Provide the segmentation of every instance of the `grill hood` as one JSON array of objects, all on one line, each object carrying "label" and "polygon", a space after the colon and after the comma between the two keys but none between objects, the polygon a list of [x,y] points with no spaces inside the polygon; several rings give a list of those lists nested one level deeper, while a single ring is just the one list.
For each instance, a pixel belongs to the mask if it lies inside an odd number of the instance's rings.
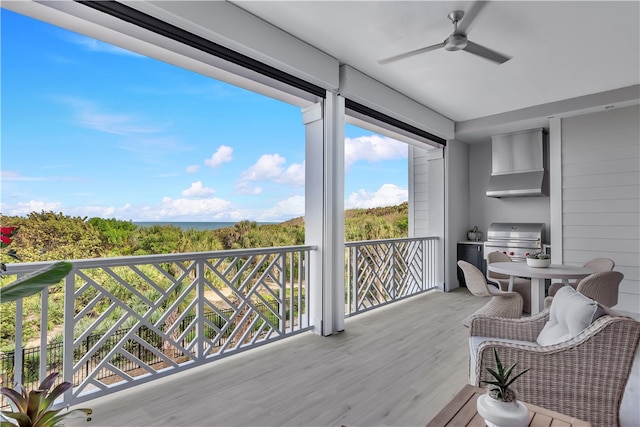
[{"label": "grill hood", "polygon": [[548,145],[547,132],[541,128],[517,132],[492,137],[492,173],[486,191],[486,196],[500,198],[511,197],[549,196],[548,171]]}]

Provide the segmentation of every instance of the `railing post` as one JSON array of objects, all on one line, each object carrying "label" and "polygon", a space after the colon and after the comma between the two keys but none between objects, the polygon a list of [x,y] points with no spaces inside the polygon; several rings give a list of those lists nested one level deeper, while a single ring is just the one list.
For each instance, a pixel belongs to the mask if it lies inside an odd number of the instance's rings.
[{"label": "railing post", "polygon": [[[85,344],[86,349],[85,350],[85,354],[89,352],[90,344],[89,339],[90,341],[90,335],[86,337]],[[87,360],[85,364],[85,379],[89,374],[89,370],[90,366],[89,365],[89,360]]]},{"label": "railing post", "polygon": [[[75,297],[75,280],[77,268],[74,264],[71,270],[64,280],[64,311],[63,320],[64,324],[63,341],[63,381],[67,381],[73,384],[74,366],[74,333],[75,321],[74,323],[75,311],[74,303]],[[63,401],[68,404],[72,401],[73,387],[64,394]]]},{"label": "railing post", "polygon": [[282,272],[279,285],[280,289],[279,296],[280,301],[279,306],[279,329],[283,336],[286,332],[286,310],[287,306],[286,289],[286,282],[287,284],[286,275],[286,252],[284,252],[279,254],[279,261],[280,269]]},{"label": "railing post", "polygon": [[45,287],[41,292],[41,305],[40,328],[40,347],[39,352],[40,356],[39,365],[39,378],[41,382],[47,375],[47,361],[48,357],[47,346],[47,335],[48,331],[47,327],[48,309],[48,287]]},{"label": "railing post", "polygon": [[14,384],[22,384],[23,372],[23,360],[24,362],[23,346],[23,299],[16,300],[16,310],[15,333],[14,369]]},{"label": "railing post", "polygon": [[355,246],[351,249],[353,249],[353,260],[352,264],[353,268],[353,276],[352,283],[353,291],[352,289],[353,295],[353,303],[354,305],[352,311],[353,313],[357,313],[359,310],[358,287],[358,281],[359,279],[358,274],[358,270],[357,266],[358,264],[359,246]]},{"label": "railing post", "polygon": [[431,241],[424,239],[420,241],[422,252],[422,263],[421,280],[422,290],[426,289],[428,285],[427,280],[428,267],[428,263],[427,259],[430,252],[429,247]]},{"label": "railing post", "polygon": [[351,314],[351,247],[345,246],[346,255],[345,256],[345,267],[347,270],[344,276],[344,289],[347,295],[345,303],[347,307],[346,314]]},{"label": "railing post", "polygon": [[392,301],[395,301],[397,298],[397,287],[398,285],[396,275],[396,258],[395,260],[396,254],[396,243],[392,241],[391,246],[391,265],[390,267],[392,291]]},{"label": "railing post", "polygon": [[201,257],[196,260],[197,278],[197,287],[196,291],[197,295],[196,310],[196,361],[203,364],[205,355],[205,337],[204,318],[205,314],[204,311],[205,289],[205,259]]}]

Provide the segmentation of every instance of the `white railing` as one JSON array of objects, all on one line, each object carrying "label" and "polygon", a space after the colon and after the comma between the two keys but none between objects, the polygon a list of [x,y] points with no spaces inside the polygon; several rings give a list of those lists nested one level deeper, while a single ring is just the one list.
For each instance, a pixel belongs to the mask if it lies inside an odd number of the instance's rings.
[{"label": "white railing", "polygon": [[[64,397],[64,404],[74,404],[190,368],[312,328],[309,318],[308,265],[309,253],[317,248],[310,246],[285,247],[162,255],[73,260],[73,268],[64,283],[64,323],[62,353],[62,365],[53,367],[50,352],[39,354],[39,378],[44,378],[48,371],[62,371],[62,379],[73,383],[74,387]],[[42,267],[48,263],[7,264],[6,275],[23,275]],[[13,360],[14,382],[23,384],[23,352],[16,350]],[[40,325],[48,325],[49,295],[45,290],[41,297]],[[15,349],[23,349],[23,321],[16,320]],[[16,302],[16,319],[32,318],[35,313],[24,313],[23,300]],[[40,349],[47,349],[49,331],[44,326],[40,335]]]},{"label": "white railing", "polygon": [[345,304],[345,313],[350,316],[410,296],[415,295],[436,287],[435,265],[436,245],[437,237],[426,237],[424,238],[409,238],[351,242],[345,243],[346,259],[345,290],[346,295]]},{"label": "white railing", "polygon": [[[64,304],[62,342],[49,343],[53,331],[41,327],[39,344],[29,343],[34,348],[26,348],[23,339],[23,322],[28,319],[33,323],[38,314],[24,309],[24,300],[16,302],[15,349],[23,349],[9,357],[5,353],[2,360],[12,359],[9,367],[0,365],[5,383],[12,382],[5,374],[13,372],[13,382],[33,387],[51,371],[62,372],[61,380],[75,384],[60,403],[72,405],[193,367],[291,335],[312,329],[309,310],[309,257],[314,245],[194,253],[74,260],[72,270],[63,283]],[[435,288],[435,245],[437,237],[352,242],[346,243],[345,286],[345,315],[352,315]],[[45,290],[41,295],[39,306],[39,325],[46,325],[59,307],[49,301],[55,297]],[[25,275],[49,263],[7,264],[7,275]],[[23,365],[34,366],[28,378],[23,378]]]}]

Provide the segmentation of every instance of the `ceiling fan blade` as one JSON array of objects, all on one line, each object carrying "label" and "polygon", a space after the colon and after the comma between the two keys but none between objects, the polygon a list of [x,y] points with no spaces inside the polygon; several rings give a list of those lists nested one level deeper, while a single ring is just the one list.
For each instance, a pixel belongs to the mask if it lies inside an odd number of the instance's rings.
[{"label": "ceiling fan blade", "polygon": [[414,50],[401,54],[386,58],[378,61],[379,63],[383,65],[413,56],[424,53],[444,47],[444,42],[429,46]]},{"label": "ceiling fan blade", "polygon": [[512,58],[501,54],[473,42],[467,40],[467,45],[463,50],[476,55],[480,56],[484,58],[501,64]]},{"label": "ceiling fan blade", "polygon": [[458,25],[458,33],[466,34],[470,26],[488,2],[486,1],[476,1],[464,14],[464,16]]}]

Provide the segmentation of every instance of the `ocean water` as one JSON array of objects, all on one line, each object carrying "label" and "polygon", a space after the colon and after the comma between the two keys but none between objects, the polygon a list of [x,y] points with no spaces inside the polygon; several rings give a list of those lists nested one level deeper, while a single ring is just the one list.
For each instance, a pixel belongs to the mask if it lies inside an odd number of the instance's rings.
[{"label": "ocean water", "polygon": [[213,230],[222,228],[231,227],[236,223],[234,222],[134,222],[134,224],[139,226],[146,227],[154,226],[159,225],[172,225],[181,228],[185,230],[191,229],[200,230]]},{"label": "ocean water", "polygon": [[[213,230],[223,228],[232,227],[237,222],[181,222],[133,222],[134,224],[139,226],[146,227],[157,225],[172,225],[180,228],[184,230],[192,229],[199,230]],[[269,222],[261,222],[257,225],[270,224],[274,224]]]}]

